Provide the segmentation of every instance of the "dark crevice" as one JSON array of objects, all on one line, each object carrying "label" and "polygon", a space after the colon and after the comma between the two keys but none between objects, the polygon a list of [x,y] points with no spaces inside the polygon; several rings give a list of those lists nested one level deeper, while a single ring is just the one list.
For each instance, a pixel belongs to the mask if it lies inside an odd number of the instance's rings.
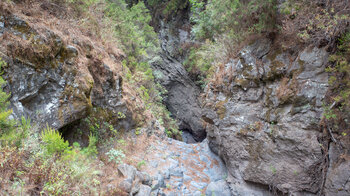
[{"label": "dark crevice", "polygon": [[87,147],[89,144],[89,133],[83,130],[86,130],[81,127],[81,120],[77,120],[73,122],[64,126],[65,127],[60,128],[59,131],[61,133],[64,140],[69,142],[70,145],[73,145],[74,141],[75,142],[79,143],[81,147]]},{"label": "dark crevice", "polygon": [[272,194],[272,195],[281,196],[286,196],[290,194],[286,193],[285,193],[276,188],[274,185],[268,185],[255,182],[249,181],[245,181],[247,184],[251,186],[262,190],[266,190]]}]

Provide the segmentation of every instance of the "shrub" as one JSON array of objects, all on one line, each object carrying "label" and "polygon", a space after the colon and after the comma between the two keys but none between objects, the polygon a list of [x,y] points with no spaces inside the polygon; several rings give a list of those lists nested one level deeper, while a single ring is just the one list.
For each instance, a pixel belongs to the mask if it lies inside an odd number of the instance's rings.
[{"label": "shrub", "polygon": [[43,145],[48,155],[61,154],[65,152],[65,151],[69,151],[71,148],[69,145],[68,141],[64,141],[64,140],[61,135],[57,130],[50,128],[47,124],[47,128],[45,128],[41,134],[41,138],[44,143],[44,145]]},{"label": "shrub", "polygon": [[338,40],[337,51],[335,54],[331,55],[329,59],[332,64],[326,70],[330,75],[329,81],[330,89],[327,98],[327,102],[323,116],[327,126],[331,126],[333,131],[344,136],[348,135],[350,133],[350,129],[348,121],[350,120],[350,55],[350,32],[346,33]]},{"label": "shrub", "polygon": [[107,155],[109,159],[107,160],[110,162],[115,162],[113,163],[117,164],[121,163],[123,158],[125,158],[125,155],[122,150],[112,148],[109,152],[106,153],[106,155]]},{"label": "shrub", "polygon": [[6,62],[4,61],[0,58],[0,145],[2,142],[7,143],[13,143],[17,145],[17,146],[20,145],[20,140],[22,139],[22,135],[21,132],[17,132],[14,125],[15,125],[15,121],[14,120],[10,120],[9,117],[12,113],[12,109],[8,109],[9,103],[8,98],[9,100],[10,94],[7,93],[3,91],[2,87],[6,84],[6,82],[1,76],[3,73],[3,69],[6,65]]},{"label": "shrub", "polygon": [[191,19],[196,23],[193,30],[198,39],[213,39],[221,34],[227,34],[232,41],[240,41],[250,34],[255,33],[259,33],[265,31],[274,29],[276,26],[275,20],[276,14],[276,0],[252,0],[248,1],[232,0],[209,0],[204,10],[202,11],[204,5],[201,0],[191,0],[192,9],[195,13]]},{"label": "shrub", "polygon": [[90,132],[89,139],[89,143],[88,147],[87,147],[84,149],[83,150],[84,153],[89,156],[94,156],[98,154],[97,147],[97,141],[98,143],[97,137],[93,135]]},{"label": "shrub", "polygon": [[130,66],[134,69],[133,65],[136,65],[138,61],[144,59],[150,54],[154,53],[159,50],[159,45],[158,41],[157,36],[153,29],[149,24],[151,20],[151,16],[149,14],[147,9],[142,1],[134,5],[130,8],[128,8],[124,0],[120,0],[115,2],[108,2],[105,11],[106,15],[110,21],[115,24],[114,28],[114,32],[115,36],[120,42],[122,46],[128,57],[128,66]]}]

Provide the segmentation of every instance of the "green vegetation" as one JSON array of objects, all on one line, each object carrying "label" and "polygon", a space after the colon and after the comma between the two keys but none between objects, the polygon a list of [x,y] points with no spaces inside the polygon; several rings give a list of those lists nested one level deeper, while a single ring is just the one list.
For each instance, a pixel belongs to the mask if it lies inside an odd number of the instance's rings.
[{"label": "green vegetation", "polygon": [[162,14],[167,18],[172,15],[177,14],[177,11],[181,10],[187,7],[189,3],[188,0],[151,0],[147,0],[148,4],[154,9],[160,8]]},{"label": "green vegetation", "polygon": [[142,160],[137,163],[137,168],[140,170],[142,166],[146,165],[146,164],[145,160]]},{"label": "green vegetation", "polygon": [[193,30],[198,39],[216,39],[223,35],[233,43],[233,44],[243,40],[248,35],[274,29],[276,26],[275,20],[276,14],[276,0],[254,0],[248,1],[232,0],[209,0],[204,11],[200,11],[204,5],[201,0],[191,0],[192,9],[195,13],[191,20],[196,23],[196,24]]},{"label": "green vegetation", "polygon": [[15,131],[14,122],[13,120],[9,120],[9,116],[12,114],[12,110],[8,109],[9,104],[8,99],[10,95],[3,91],[2,88],[6,83],[6,82],[1,76],[3,73],[3,69],[6,65],[6,62],[4,61],[0,58],[0,144],[3,142],[17,143],[17,145],[19,145],[18,141],[15,141],[17,137],[24,133],[19,133]]},{"label": "green vegetation", "polygon": [[45,153],[46,153],[51,156],[52,155],[57,154],[61,154],[70,150],[69,144],[68,141],[64,141],[59,132],[51,128],[47,125],[47,128],[44,129],[41,135],[41,138],[44,143],[44,145],[43,145],[46,151]]},{"label": "green vegetation", "polygon": [[249,37],[253,35],[258,35],[262,33],[274,31],[277,29],[276,20],[277,0],[253,0],[249,1],[231,0],[211,0],[207,1],[201,0],[190,0],[192,14],[191,21],[195,24],[191,30],[197,39],[205,42],[199,46],[192,47],[185,63],[185,67],[196,80],[199,85],[203,86],[208,82],[205,78],[211,78],[216,67],[223,63],[226,63],[230,58],[234,57],[241,42],[245,41]]},{"label": "green vegetation", "polygon": [[350,32],[346,33],[338,40],[337,51],[335,54],[331,55],[329,59],[332,65],[325,69],[330,75],[329,81],[329,85],[331,86],[327,102],[325,109],[324,116],[327,124],[332,126],[332,130],[340,135],[344,136],[348,135],[350,130],[348,124],[348,122],[350,119],[349,113],[350,109]]},{"label": "green vegetation", "polygon": [[207,83],[206,78],[210,78],[212,75],[214,71],[212,65],[213,60],[214,62],[215,56],[215,48],[213,48],[213,45],[207,45],[205,44],[198,48],[194,47],[190,49],[190,51],[185,61],[184,60],[184,65],[187,71],[191,74],[192,78],[194,78],[198,86],[200,86],[203,90]]},{"label": "green vegetation", "polygon": [[18,123],[14,120],[10,119],[9,118],[12,113],[12,109],[8,109],[9,103],[8,98],[9,100],[10,95],[3,91],[2,88],[6,83],[6,82],[1,76],[3,73],[3,69],[6,65],[6,62],[4,61],[0,58],[0,145],[15,145],[19,147],[21,144],[21,138],[25,137],[27,135],[28,129],[28,124],[27,120],[23,117],[21,122],[19,125],[18,129],[16,129],[16,124]]},{"label": "green vegetation", "polygon": [[[47,126],[39,135],[38,128],[32,127],[30,119],[22,117],[20,121],[10,120],[8,118],[11,113],[7,108],[9,104],[7,100],[9,96],[0,87],[0,122],[1,126],[0,133],[0,182],[3,189],[14,195],[21,195],[28,191],[51,195],[70,195],[74,192],[79,194],[98,193],[98,187],[99,183],[97,174],[99,173],[95,165],[96,160],[89,157],[97,152],[96,147],[96,138],[90,136],[90,142],[88,147],[82,150],[78,143],[71,147],[69,146],[68,142],[64,140],[59,132]],[[6,82],[0,76],[0,81],[2,85]],[[0,65],[5,66],[4,61],[0,60]],[[13,187],[7,191],[6,187]],[[27,188],[29,184],[31,188]]]},{"label": "green vegetation", "polygon": [[[128,83],[134,86],[145,105],[144,110],[150,110],[153,114],[163,126],[167,127],[170,132],[169,136],[174,138],[179,137],[180,133],[174,120],[170,116],[169,112],[162,103],[162,96],[165,90],[160,85],[155,83],[152,69],[148,62],[160,49],[157,36],[153,29],[149,24],[151,20],[151,17],[147,9],[142,1],[135,4],[130,7],[126,6],[125,1],[119,0],[121,1],[107,3],[106,9],[107,17],[105,20],[109,23],[116,24],[113,30],[115,39],[117,38],[127,55],[127,57],[123,62],[125,78]],[[125,118],[125,115],[120,115],[118,114],[119,118]]]},{"label": "green vegetation", "polygon": [[113,163],[118,164],[122,162],[123,158],[125,158],[125,155],[122,150],[112,148],[109,152],[106,153],[106,155],[107,155],[109,159],[107,160],[110,162],[115,162]]}]

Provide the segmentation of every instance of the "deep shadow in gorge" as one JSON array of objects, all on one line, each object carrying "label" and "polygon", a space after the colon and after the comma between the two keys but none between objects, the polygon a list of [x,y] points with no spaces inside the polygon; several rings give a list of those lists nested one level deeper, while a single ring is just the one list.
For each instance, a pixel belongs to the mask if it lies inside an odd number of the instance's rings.
[{"label": "deep shadow in gorge", "polygon": [[164,97],[164,103],[169,111],[171,112],[173,118],[177,120],[179,125],[179,129],[183,132],[183,140],[189,143],[202,142],[206,137],[206,132],[201,118],[202,114],[199,97],[201,90],[190,77],[188,73],[182,64],[188,52],[189,48],[184,48],[184,45],[189,45],[194,43],[191,39],[189,16],[190,8],[189,10],[188,4],[184,9],[178,10],[174,13],[167,15],[163,14],[161,6],[156,8],[151,8],[152,24],[159,36],[161,52],[152,59],[150,63],[154,71],[156,82],[160,83],[168,92]]}]

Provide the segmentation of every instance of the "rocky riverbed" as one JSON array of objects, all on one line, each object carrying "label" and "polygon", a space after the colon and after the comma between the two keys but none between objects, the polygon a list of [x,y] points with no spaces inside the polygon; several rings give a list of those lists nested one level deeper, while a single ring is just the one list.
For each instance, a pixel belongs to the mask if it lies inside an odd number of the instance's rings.
[{"label": "rocky riverbed", "polygon": [[[196,144],[189,144],[168,138],[164,140],[155,140],[148,145],[144,155],[140,156],[139,159],[144,161],[144,165],[140,173],[135,167],[124,164],[118,166],[118,170],[126,178],[119,184],[131,193],[140,192],[135,195],[159,195],[178,196],[182,195],[189,196],[198,196],[205,195],[210,196],[215,195],[230,196],[231,194],[228,184],[226,183],[227,173],[226,167],[219,157],[213,153],[209,148],[207,140]],[[136,154],[135,160],[138,158]]]}]

